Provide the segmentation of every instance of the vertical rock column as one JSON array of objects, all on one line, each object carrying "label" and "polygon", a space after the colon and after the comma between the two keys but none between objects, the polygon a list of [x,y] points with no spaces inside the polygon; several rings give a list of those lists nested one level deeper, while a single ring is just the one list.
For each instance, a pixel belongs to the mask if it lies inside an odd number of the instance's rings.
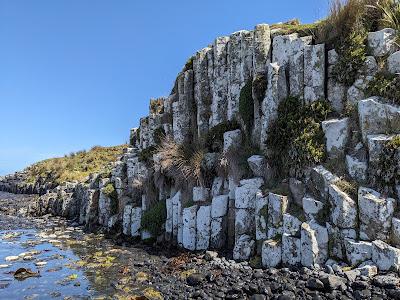
[{"label": "vertical rock column", "polygon": [[213,93],[211,109],[211,116],[209,122],[211,127],[215,126],[223,122],[226,118],[227,111],[228,105],[228,84],[227,51],[227,44],[229,40],[229,37],[220,37],[215,40],[213,48],[213,55],[214,59],[213,70]]},{"label": "vertical rock column", "polygon": [[320,44],[318,45],[309,45],[305,46],[304,57],[304,98],[307,103],[310,103],[318,100],[325,99],[325,44]]}]

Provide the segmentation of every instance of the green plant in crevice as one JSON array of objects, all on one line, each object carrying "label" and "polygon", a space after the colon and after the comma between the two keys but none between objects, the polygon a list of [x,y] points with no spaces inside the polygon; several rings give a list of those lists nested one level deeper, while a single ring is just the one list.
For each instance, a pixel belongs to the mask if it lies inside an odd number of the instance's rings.
[{"label": "green plant in crevice", "polygon": [[391,74],[384,72],[380,72],[375,75],[373,80],[369,83],[366,91],[369,96],[377,96],[385,98],[395,105],[400,105],[400,76]]},{"label": "green plant in crevice", "polygon": [[325,146],[324,135],[320,123],[327,118],[327,116],[331,111],[330,104],[326,101],[317,101],[310,104],[304,104],[297,98],[293,97],[289,97],[281,102],[278,107],[278,115],[275,121],[271,125],[269,129],[266,145],[267,150],[266,154],[275,170],[277,176],[283,178],[289,175],[297,177],[302,177],[304,167],[313,165],[322,162],[325,158]]},{"label": "green plant in crevice", "polygon": [[149,231],[152,235],[155,238],[162,233],[162,227],[166,220],[167,215],[166,214],[166,202],[163,200],[161,200],[148,210],[144,211],[141,220],[141,227],[144,229]]},{"label": "green plant in crevice", "polygon": [[254,120],[254,100],[252,94],[253,80],[254,79],[250,78],[248,80],[241,90],[239,100],[239,114],[244,124],[246,133],[250,135],[253,126]]},{"label": "green plant in crevice", "polygon": [[156,151],[156,146],[151,146],[147,148],[140,151],[138,155],[139,161],[149,164],[152,161],[153,155]]},{"label": "green plant in crevice", "polygon": [[108,183],[102,190],[103,193],[108,197],[112,199],[117,199],[118,197],[117,193],[113,184],[112,183]]},{"label": "green plant in crevice", "polygon": [[400,136],[396,136],[385,144],[374,169],[374,179],[375,183],[381,191],[390,194],[394,194],[394,190],[396,185],[400,184]]},{"label": "green plant in crevice", "polygon": [[205,137],[205,147],[211,152],[221,152],[223,149],[223,136],[225,132],[235,130],[240,128],[239,124],[235,121],[228,121],[219,124],[211,128],[210,129]]},{"label": "green plant in crevice", "polygon": [[163,127],[157,127],[153,132],[153,138],[156,145],[160,145],[162,140],[166,135],[165,131]]}]

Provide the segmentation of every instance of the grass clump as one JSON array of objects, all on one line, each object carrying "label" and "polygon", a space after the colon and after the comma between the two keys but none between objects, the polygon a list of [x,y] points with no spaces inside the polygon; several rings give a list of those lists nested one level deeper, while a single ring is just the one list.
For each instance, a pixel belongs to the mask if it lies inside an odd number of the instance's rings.
[{"label": "grass clump", "polygon": [[254,118],[254,102],[252,94],[253,79],[251,77],[246,83],[241,90],[239,100],[239,113],[245,127],[245,131],[249,136],[250,134],[253,126]]},{"label": "grass clump", "polygon": [[148,210],[143,213],[141,220],[141,227],[146,230],[147,230],[151,233],[153,237],[155,237],[159,236],[162,232],[162,227],[166,220],[167,215],[166,214],[166,205],[165,201],[159,201],[152,207]]},{"label": "grass clump", "polygon": [[117,193],[113,184],[111,183],[109,183],[103,188],[102,192],[108,197],[113,199],[117,199]]},{"label": "grass clump", "polygon": [[376,185],[380,188],[382,192],[394,195],[395,191],[395,186],[400,183],[400,136],[396,136],[391,140],[386,143],[380,156],[374,173],[374,177]]},{"label": "grass clump", "polygon": [[225,132],[240,129],[240,125],[237,122],[233,121],[229,121],[227,122],[221,123],[211,128],[208,132],[205,138],[205,147],[211,152],[222,152],[223,148],[223,136]]},{"label": "grass clump", "polygon": [[150,113],[155,114],[162,114],[164,111],[164,100],[162,98],[158,98],[156,99],[151,99],[150,102]]},{"label": "grass clump", "polygon": [[358,199],[358,189],[359,187],[357,182],[352,180],[346,180],[346,179],[342,177],[342,178],[334,183],[339,189],[348,195],[353,199]]},{"label": "grass clump", "polygon": [[207,178],[205,178],[202,166],[203,160],[207,151],[200,145],[196,143],[177,144],[171,137],[164,137],[159,146],[157,146],[155,150],[160,159],[161,169],[170,177],[179,182],[191,182],[200,186],[204,186]]},{"label": "grass clump", "polygon": [[67,182],[71,182],[75,181],[82,182],[92,173],[101,173],[107,171],[109,168],[111,163],[117,161],[119,157],[123,154],[123,150],[128,145],[119,145],[121,146],[107,147],[94,146],[90,151],[81,151],[59,158],[53,158],[42,161],[29,166],[26,170],[29,182],[43,181],[57,185]]},{"label": "grass clump", "polygon": [[328,101],[317,101],[310,104],[304,104],[298,98],[292,97],[288,97],[278,106],[278,118],[270,125],[267,141],[267,156],[272,163],[278,177],[284,178],[288,175],[295,177],[302,177],[304,167],[310,166],[322,162],[325,158],[325,146],[324,135],[320,123],[327,118],[327,116],[331,111]]},{"label": "grass clump", "polygon": [[393,104],[400,105],[400,78],[398,75],[394,75],[384,72],[379,72],[369,84],[367,88],[367,94],[370,96],[379,96],[389,100]]}]

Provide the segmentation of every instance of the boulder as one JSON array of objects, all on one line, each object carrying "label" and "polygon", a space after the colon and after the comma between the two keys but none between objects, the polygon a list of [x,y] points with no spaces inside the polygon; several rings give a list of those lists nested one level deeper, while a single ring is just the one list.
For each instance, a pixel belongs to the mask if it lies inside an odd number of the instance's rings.
[{"label": "boulder", "polygon": [[369,188],[360,187],[358,193],[358,201],[360,225],[360,238],[364,240],[369,240],[369,241],[377,239],[387,240],[389,235],[392,223],[392,218],[396,205],[396,200],[384,197],[379,193]]},{"label": "boulder", "polygon": [[352,85],[352,86],[348,88],[346,96],[347,99],[347,103],[351,105],[355,105],[361,100],[365,99],[366,96],[364,91],[354,85]]},{"label": "boulder", "polygon": [[354,240],[350,239],[345,239],[344,242],[346,253],[346,257],[351,266],[359,265],[360,264],[371,259],[372,257],[372,243],[368,242],[360,241],[358,242]]},{"label": "boulder", "polygon": [[240,261],[247,260],[251,257],[254,251],[255,245],[255,241],[248,235],[242,235],[235,241],[235,246],[233,250],[233,259],[236,260]]},{"label": "boulder", "polygon": [[211,232],[210,243],[210,247],[214,249],[220,249],[224,247],[226,243],[227,239],[227,218],[225,217],[220,217],[218,218],[212,218],[211,221]]},{"label": "boulder", "polygon": [[400,51],[397,51],[389,56],[387,60],[387,67],[389,72],[393,74],[399,74],[400,72]]},{"label": "boulder", "polygon": [[368,166],[366,161],[362,161],[360,160],[356,157],[348,155],[346,155],[346,164],[347,170],[350,176],[354,179],[359,182],[364,182],[367,178],[367,170]]},{"label": "boulder", "polygon": [[347,90],[345,86],[334,79],[332,78],[328,78],[327,87],[327,99],[331,105],[334,110],[339,113],[343,112],[344,106],[345,101],[346,103],[347,95]]},{"label": "boulder", "polygon": [[349,118],[344,118],[342,119],[335,119],[324,121],[322,123],[322,128],[324,132],[326,141],[326,145],[327,151],[330,156],[335,156],[343,153],[347,143],[349,136]]},{"label": "boulder", "polygon": [[221,177],[215,177],[213,181],[212,187],[211,190],[211,196],[213,197],[221,195],[224,193],[224,179]]},{"label": "boulder", "polygon": [[376,57],[382,57],[386,55],[394,52],[396,48],[396,40],[397,36],[396,34],[396,30],[390,28],[386,28],[379,31],[373,32],[368,32],[368,46],[370,50],[372,55]]},{"label": "boulder", "polygon": [[374,285],[382,288],[389,289],[398,289],[400,284],[400,279],[396,276],[394,276],[390,274],[391,275],[379,275],[375,277],[374,276],[373,283]]},{"label": "boulder", "polygon": [[308,222],[310,223],[303,223],[301,229],[301,249],[302,257],[301,261],[303,266],[312,267],[316,264],[323,265],[326,261],[328,257],[328,242],[329,240],[327,228],[320,225],[313,221]]},{"label": "boulder", "polygon": [[249,166],[253,173],[255,177],[263,177],[266,175],[267,163],[265,156],[257,155],[253,155],[247,159]]},{"label": "boulder", "polygon": [[196,239],[196,250],[204,250],[208,249],[210,244],[211,228],[211,206],[200,206],[197,212],[196,231],[197,236]]},{"label": "boulder", "polygon": [[367,136],[370,135],[385,134],[388,132],[400,132],[400,108],[392,105],[388,104],[381,103],[379,97],[370,97],[370,98],[362,100],[358,102],[358,108],[359,122],[363,139],[365,144],[367,141]]},{"label": "boulder", "polygon": [[333,207],[333,212],[331,209],[331,217],[333,224],[341,228],[355,228],[357,225],[357,216],[358,218],[357,209],[357,203],[335,185],[331,184],[329,187],[329,198],[332,209]]},{"label": "boulder", "polygon": [[[371,278],[378,274],[378,270],[376,265],[374,264],[372,260],[370,260],[362,263],[358,266],[357,270],[359,270],[361,275],[364,276]],[[372,255],[372,252],[371,253]]]},{"label": "boulder", "polygon": [[196,226],[197,218],[196,216],[198,207],[199,206],[195,205],[193,206],[188,208],[184,208],[183,211],[183,230],[182,243],[184,248],[192,251],[196,250]]},{"label": "boulder", "polygon": [[193,187],[193,201],[196,202],[205,202],[209,200],[210,196],[210,190],[209,188],[201,187]]},{"label": "boulder", "polygon": [[239,237],[244,234],[252,234],[254,230],[255,224],[254,211],[247,209],[235,209],[235,233],[236,239]]},{"label": "boulder", "polygon": [[240,182],[240,186],[235,189],[235,206],[236,208],[247,209],[255,209],[255,203],[256,195],[264,181],[260,178],[254,178],[256,179],[243,180]]},{"label": "boulder", "polygon": [[294,237],[284,233],[282,236],[282,260],[283,264],[292,266],[299,265],[301,262],[301,239],[299,238]]},{"label": "boulder", "polygon": [[377,163],[379,160],[381,154],[386,144],[396,137],[396,135],[386,135],[380,134],[378,135],[368,135],[367,138],[368,143],[369,159],[370,163]]},{"label": "boulder", "polygon": [[333,174],[322,166],[322,164],[311,169],[311,173],[310,174],[313,187],[320,195],[324,202],[328,199],[328,195],[329,185],[336,182],[340,180],[340,178]]},{"label": "boulder", "polygon": [[400,249],[391,246],[380,240],[372,241],[372,260],[377,266],[380,271],[386,271],[390,270],[399,271],[400,267]]},{"label": "boulder", "polygon": [[276,267],[282,262],[282,245],[280,241],[271,240],[267,240],[263,242],[262,247],[262,265],[265,267],[271,268]]}]

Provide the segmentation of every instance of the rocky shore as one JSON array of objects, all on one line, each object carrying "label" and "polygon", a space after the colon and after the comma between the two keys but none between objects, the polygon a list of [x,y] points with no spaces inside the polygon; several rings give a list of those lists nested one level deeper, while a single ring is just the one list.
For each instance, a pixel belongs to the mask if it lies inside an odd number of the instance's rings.
[{"label": "rocky shore", "polygon": [[[115,299],[131,299],[135,296],[141,296],[147,299],[400,299],[399,277],[397,273],[391,272],[376,274],[376,269],[349,269],[344,271],[336,266],[317,267],[312,270],[307,268],[275,268],[261,269],[260,261],[236,262],[227,253],[210,251],[195,253],[183,252],[167,245],[150,246],[140,243],[132,243],[119,237],[104,241],[101,234],[84,234],[78,227],[61,230],[60,224],[65,223],[64,227],[74,223],[56,217],[46,216],[34,218],[24,216],[23,210],[27,203],[32,200],[32,196],[25,196],[1,193],[0,198],[1,207],[0,218],[1,230],[9,229],[34,228],[41,230],[41,238],[59,239],[64,242],[67,248],[80,255],[83,261],[88,260],[86,263],[78,264],[80,269],[85,272],[95,269],[101,270],[103,282],[100,286],[108,297],[115,297]],[[99,265],[90,266],[90,251],[107,253],[118,257],[113,263],[106,267]],[[92,241],[99,240],[102,246]],[[109,253],[120,253],[121,256]],[[94,280],[89,274],[88,279]],[[94,289],[96,284],[92,283]]]}]

